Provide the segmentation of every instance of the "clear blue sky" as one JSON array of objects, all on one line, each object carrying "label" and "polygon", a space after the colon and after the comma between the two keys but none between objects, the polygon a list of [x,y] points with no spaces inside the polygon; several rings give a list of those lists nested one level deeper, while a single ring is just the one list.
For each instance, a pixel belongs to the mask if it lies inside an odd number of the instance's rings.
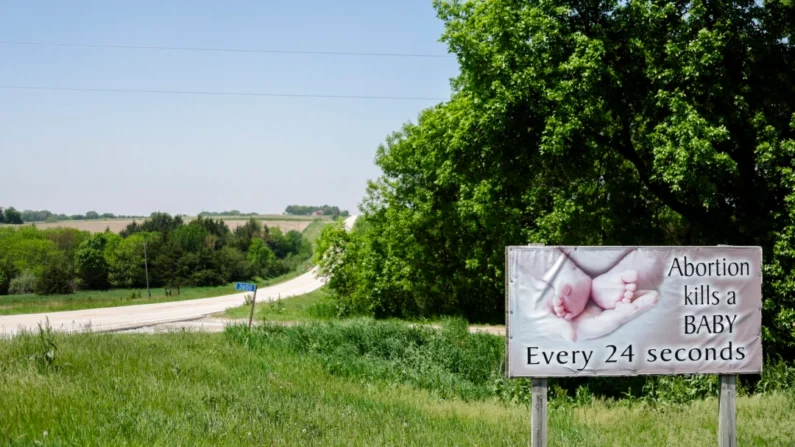
[{"label": "clear blue sky", "polygon": [[[366,182],[381,173],[372,161],[377,147],[387,135],[438,101],[210,96],[130,93],[0,90],[0,205],[70,214],[92,210],[122,214],[147,214],[154,210],[189,214],[226,209],[278,213],[288,204],[335,204],[354,211],[364,194]],[[447,54],[446,46],[438,41],[443,29],[429,0],[283,1],[154,1],[112,2],[102,1],[0,2],[0,40],[56,43],[394,53]],[[396,58],[317,55],[192,52],[153,50],[0,45],[0,86],[35,86],[87,88],[393,96],[449,98],[449,80],[459,72],[455,58]]]}]

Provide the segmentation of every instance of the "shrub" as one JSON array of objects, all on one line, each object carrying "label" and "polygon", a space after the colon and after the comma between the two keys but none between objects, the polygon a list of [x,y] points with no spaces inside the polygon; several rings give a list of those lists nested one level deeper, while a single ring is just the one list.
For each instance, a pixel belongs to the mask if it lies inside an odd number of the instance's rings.
[{"label": "shrub", "polygon": [[64,255],[60,255],[48,260],[41,273],[36,279],[34,289],[36,293],[41,295],[58,294],[70,294],[74,292],[75,288],[75,278],[74,267],[71,261]]},{"label": "shrub", "polygon": [[9,288],[9,294],[13,295],[34,294],[36,278],[30,271],[25,271],[10,281]]}]

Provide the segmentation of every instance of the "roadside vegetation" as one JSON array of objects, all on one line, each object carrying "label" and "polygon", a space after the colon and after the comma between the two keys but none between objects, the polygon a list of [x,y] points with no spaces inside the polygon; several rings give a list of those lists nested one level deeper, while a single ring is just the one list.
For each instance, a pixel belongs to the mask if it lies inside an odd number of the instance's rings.
[{"label": "roadside vegetation", "polygon": [[[169,299],[185,299],[183,292],[190,297],[210,296],[214,289],[237,281],[255,281],[262,285],[273,282],[277,278],[284,280],[305,272],[311,267],[312,243],[297,231],[282,232],[252,218],[232,232],[223,221],[200,217],[184,224],[182,218],[156,212],[142,223],[131,222],[119,235],[108,231],[94,234],[69,228],[60,228],[40,230],[34,227],[0,227],[0,313],[17,313],[31,309],[58,310],[109,305],[134,304]],[[153,298],[146,296],[147,269]]]},{"label": "roadside vegetation", "polygon": [[[461,322],[451,322],[438,332],[395,322],[375,322],[369,320],[289,328],[263,325],[250,332],[243,326],[229,327],[225,334],[171,333],[154,335],[134,334],[52,334],[45,330],[0,341],[0,397],[0,444],[12,446],[33,445],[414,445],[527,445],[529,412],[523,392],[505,393],[498,371],[502,340],[495,336],[467,334]],[[644,399],[625,397],[616,401],[574,384],[556,383],[551,394],[549,420],[550,446],[698,446],[715,444],[717,425],[717,401],[710,392],[705,399]],[[795,396],[774,386],[763,392],[738,396],[738,442],[744,446],[789,446],[795,435]],[[517,380],[517,391],[528,386]]]},{"label": "roadside vegetation", "polygon": [[333,223],[333,222],[327,220],[319,219],[315,219],[311,224],[304,229],[303,234],[304,236],[314,247],[318,238],[325,227]]},{"label": "roadside vegetation", "polygon": [[[338,310],[334,301],[330,298],[327,288],[323,287],[303,295],[278,300],[264,301],[259,301],[255,305],[254,321],[285,321],[294,322],[312,320],[326,320],[336,318],[338,314]],[[226,318],[248,318],[250,314],[250,304],[229,309],[218,316]]]}]

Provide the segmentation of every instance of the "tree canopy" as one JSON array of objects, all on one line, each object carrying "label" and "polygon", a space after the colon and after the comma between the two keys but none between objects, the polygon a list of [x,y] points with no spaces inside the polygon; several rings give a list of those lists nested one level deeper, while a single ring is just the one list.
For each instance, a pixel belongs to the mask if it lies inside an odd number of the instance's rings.
[{"label": "tree canopy", "polygon": [[[362,208],[367,226],[348,240],[337,235],[334,262],[345,261],[347,299],[377,315],[426,315],[460,313],[475,321],[502,321],[504,246],[532,243],[594,245],[670,244],[675,245],[761,245],[765,252],[764,335],[769,347],[795,348],[795,117],[795,51],[792,40],[795,8],[781,2],[629,1],[508,0],[480,1],[437,1],[433,4],[446,27],[442,38],[461,64],[451,100],[423,112],[415,124],[407,124],[377,149],[376,162],[384,174],[370,184]],[[358,256],[341,256],[350,246]]]}]

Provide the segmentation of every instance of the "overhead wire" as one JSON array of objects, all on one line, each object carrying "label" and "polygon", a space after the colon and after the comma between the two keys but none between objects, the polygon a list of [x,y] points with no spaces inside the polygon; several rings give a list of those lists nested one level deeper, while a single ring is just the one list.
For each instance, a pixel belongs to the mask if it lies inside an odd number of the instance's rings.
[{"label": "overhead wire", "polygon": [[185,51],[200,52],[258,53],[267,54],[292,54],[315,55],[344,56],[373,57],[425,58],[447,59],[455,57],[449,54],[396,53],[380,52],[323,51],[289,50],[277,49],[250,49],[232,48],[198,47],[157,46],[107,44],[83,44],[48,42],[14,41],[0,41],[1,45],[18,46],[74,47],[79,48],[131,49],[145,50]]},{"label": "overhead wire", "polygon": [[165,90],[141,89],[94,88],[68,87],[40,86],[17,86],[0,85],[0,89],[9,90],[30,90],[53,91],[94,92],[123,93],[166,94],[187,95],[230,96],[271,97],[304,98],[347,99],[386,100],[446,101],[446,98],[430,97],[396,96],[362,95],[313,94],[274,93],[266,92],[237,92],[203,91]]}]

